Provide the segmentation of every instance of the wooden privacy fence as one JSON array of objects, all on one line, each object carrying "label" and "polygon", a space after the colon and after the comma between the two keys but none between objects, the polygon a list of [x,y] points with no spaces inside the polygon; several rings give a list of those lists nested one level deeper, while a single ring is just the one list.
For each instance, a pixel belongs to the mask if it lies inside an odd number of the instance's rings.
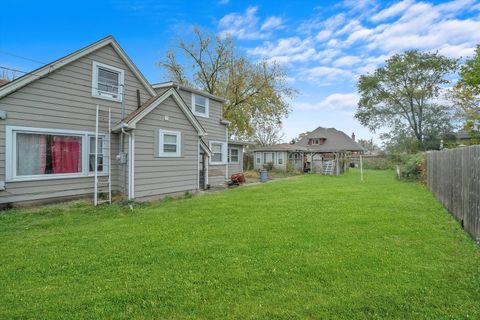
[{"label": "wooden privacy fence", "polygon": [[426,153],[427,179],[427,185],[429,189],[456,219],[461,223],[463,227],[476,241],[480,241],[480,145],[472,146],[440,151],[431,151]]}]

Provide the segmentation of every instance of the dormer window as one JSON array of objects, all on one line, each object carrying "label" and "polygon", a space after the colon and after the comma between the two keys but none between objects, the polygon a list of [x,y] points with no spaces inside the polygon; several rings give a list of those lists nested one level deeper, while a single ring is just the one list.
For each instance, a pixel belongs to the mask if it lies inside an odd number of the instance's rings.
[{"label": "dormer window", "polygon": [[192,111],[195,115],[203,117],[209,117],[209,99],[200,95],[194,94],[192,94]]},{"label": "dormer window", "polygon": [[92,95],[93,97],[121,102],[124,82],[124,70],[114,67],[93,61],[92,84]]},{"label": "dormer window", "polygon": [[310,138],[308,142],[308,145],[320,145],[324,144],[324,143],[326,139],[324,138]]}]

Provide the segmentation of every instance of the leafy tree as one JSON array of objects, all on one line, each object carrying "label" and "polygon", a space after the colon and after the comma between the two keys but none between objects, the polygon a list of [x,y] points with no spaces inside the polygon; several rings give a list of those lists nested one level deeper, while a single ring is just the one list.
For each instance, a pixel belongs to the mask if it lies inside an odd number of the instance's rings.
[{"label": "leafy tree", "polygon": [[361,146],[366,150],[373,153],[377,153],[381,151],[381,149],[378,145],[373,142],[373,139],[369,140],[365,139],[358,139],[357,143]]},{"label": "leafy tree", "polygon": [[465,64],[460,67],[459,79],[457,83],[453,88],[451,96],[454,103],[458,108],[457,113],[464,122],[464,126],[476,143],[480,143],[480,45],[478,45],[474,55],[472,58],[466,60]]},{"label": "leafy tree", "polygon": [[438,137],[452,129],[452,116],[451,107],[438,102],[441,90],[450,82],[446,77],[457,69],[457,61],[435,53],[425,53],[414,49],[403,53],[394,55],[386,61],[386,66],[377,69],[374,73],[360,76],[357,87],[360,94],[359,104],[355,117],[365,126],[374,132],[383,128],[390,129],[385,136],[391,140],[412,138],[419,148],[424,150],[428,148],[426,142],[429,137]]},{"label": "leafy tree", "polygon": [[[255,122],[261,122],[270,126],[280,126],[282,118],[288,115],[290,110],[288,99],[292,98],[296,92],[288,85],[286,73],[278,64],[266,61],[253,62],[239,54],[231,37],[224,37],[207,33],[195,27],[193,31],[195,38],[194,42],[179,41],[177,47],[167,52],[164,60],[159,62],[159,66],[163,67],[172,81],[198,88],[212,94],[224,97],[228,100],[224,105],[223,116],[232,123],[229,129],[230,133],[235,136],[253,136],[255,131]],[[180,54],[184,61],[183,65],[178,60]]]}]

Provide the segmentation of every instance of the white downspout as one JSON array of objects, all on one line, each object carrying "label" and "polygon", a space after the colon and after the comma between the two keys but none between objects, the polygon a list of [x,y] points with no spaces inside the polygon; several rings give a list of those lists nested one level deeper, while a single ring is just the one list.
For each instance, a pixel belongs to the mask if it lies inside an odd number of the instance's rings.
[{"label": "white downspout", "polygon": [[229,153],[228,136],[228,126],[226,126],[226,149],[227,153],[226,162],[225,176],[225,180],[229,180],[228,169],[229,163],[228,159],[229,157]]},{"label": "white downspout", "polygon": [[121,130],[123,134],[127,135],[129,137],[128,158],[127,157],[128,165],[128,171],[127,169],[128,175],[128,192],[127,196],[128,200],[132,200],[133,199],[132,184],[132,168],[133,168],[132,164],[133,160],[132,149],[132,135],[126,131],[123,127]]}]

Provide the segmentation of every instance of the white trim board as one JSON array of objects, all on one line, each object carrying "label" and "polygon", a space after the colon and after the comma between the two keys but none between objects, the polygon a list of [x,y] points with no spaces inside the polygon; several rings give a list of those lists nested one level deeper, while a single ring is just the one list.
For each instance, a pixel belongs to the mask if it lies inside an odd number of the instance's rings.
[{"label": "white trim board", "polygon": [[[159,157],[176,158],[182,157],[182,133],[179,131],[175,131],[169,130],[159,129],[158,138],[158,144],[159,142],[158,151],[159,151],[157,156]],[[176,152],[174,153],[165,152],[164,147],[165,143],[164,138],[165,135],[171,135],[176,137]]]},{"label": "white trim board", "polygon": [[[124,98],[124,83],[125,73],[123,69],[118,68],[105,64],[93,60],[92,65],[92,97],[113,101],[122,102]],[[101,68],[110,71],[114,73],[118,73],[118,83],[119,81],[118,89],[117,98],[113,97],[113,95],[109,93],[105,93],[99,89],[98,80],[98,70]]]},{"label": "white trim board", "polygon": [[[5,145],[5,176],[6,182],[33,181],[59,179],[89,177],[93,176],[93,173],[89,171],[90,137],[95,136],[95,132],[86,131],[70,130],[43,128],[26,127],[18,126],[6,126]],[[26,133],[38,133],[64,135],[81,137],[82,144],[81,151],[82,168],[81,172],[76,173],[58,174],[53,174],[16,176],[16,143],[14,131]],[[99,175],[104,175],[107,173],[103,172]],[[106,136],[103,132],[100,136]],[[109,169],[104,166],[104,170]]]},{"label": "white trim board", "polygon": [[87,55],[99,49],[108,45],[111,45],[118,54],[144,86],[151,95],[155,96],[156,92],[143,75],[112,36],[108,36],[66,56],[48,64],[4,85],[0,89],[0,98],[1,98],[23,87],[34,81],[47,75],[62,67]]},{"label": "white trim board", "polygon": [[[154,101],[146,108],[133,117],[130,121],[126,124],[127,128],[134,129],[136,128],[136,124],[169,97],[172,96],[186,116],[187,118],[198,132],[199,136],[203,136],[207,134],[205,130],[189,108],[185,103],[178,93],[175,89],[171,88],[158,98]],[[123,127],[125,127],[125,123],[121,123],[114,127],[113,131],[119,130]]]}]

